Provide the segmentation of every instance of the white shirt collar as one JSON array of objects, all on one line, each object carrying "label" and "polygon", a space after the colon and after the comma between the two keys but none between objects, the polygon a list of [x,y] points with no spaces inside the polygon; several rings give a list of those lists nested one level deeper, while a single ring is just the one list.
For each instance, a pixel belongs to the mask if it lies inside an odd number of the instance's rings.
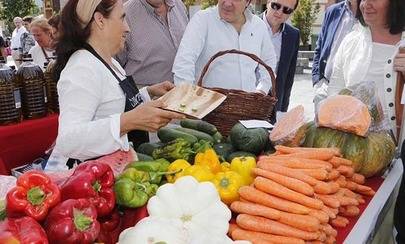
[{"label": "white shirt collar", "polygon": [[263,20],[265,23],[269,31],[269,32],[272,36],[284,32],[285,28],[285,24],[283,23],[280,30],[277,32],[273,34],[272,29],[269,22],[268,21],[267,16],[266,18],[267,11],[267,9],[263,14]]}]

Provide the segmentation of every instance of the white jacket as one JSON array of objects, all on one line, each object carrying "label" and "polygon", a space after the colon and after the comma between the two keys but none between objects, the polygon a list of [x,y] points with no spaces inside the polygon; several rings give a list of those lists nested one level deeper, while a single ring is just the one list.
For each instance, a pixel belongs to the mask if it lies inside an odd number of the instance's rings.
[{"label": "white jacket", "polygon": [[[345,37],[340,46],[335,57],[333,71],[330,81],[328,91],[328,95],[333,95],[338,93],[342,89],[353,85],[360,82],[364,81],[370,66],[372,56],[372,38],[370,29],[359,24],[354,30]],[[395,135],[396,135],[395,105],[390,107],[389,104],[391,103],[395,104],[397,72],[393,71],[393,60],[397,52],[393,56],[387,60],[384,70],[384,86],[385,104],[383,104],[388,112],[388,119]],[[401,46],[405,46],[405,33],[403,31],[401,41],[396,45],[398,49]],[[403,123],[399,142],[404,141],[404,131],[405,123]],[[405,96],[403,92],[401,101],[403,105],[405,101]]]}]

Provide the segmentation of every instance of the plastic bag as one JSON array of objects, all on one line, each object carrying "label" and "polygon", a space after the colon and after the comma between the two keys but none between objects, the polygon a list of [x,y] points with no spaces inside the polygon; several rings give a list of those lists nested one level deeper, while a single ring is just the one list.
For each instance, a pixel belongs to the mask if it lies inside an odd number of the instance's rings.
[{"label": "plastic bag", "polygon": [[346,88],[340,91],[339,94],[344,95],[350,95],[357,98],[364,103],[367,107],[371,116],[371,124],[369,130],[373,132],[386,131],[390,131],[390,121],[384,115],[384,110],[380,100],[375,82],[371,81],[364,81],[366,82],[361,82],[354,85]]},{"label": "plastic bag", "polygon": [[0,175],[0,200],[5,199],[7,194],[11,188],[15,187],[16,186],[16,182],[17,178],[13,176],[10,176]]},{"label": "plastic bag", "polygon": [[367,107],[363,102],[356,98],[352,96],[348,95],[335,95],[327,98],[320,103],[317,109],[316,118],[316,122],[318,127],[325,127],[334,129],[355,134],[361,136],[365,137],[367,135],[369,128],[371,124],[371,117],[369,111]]},{"label": "plastic bag", "polygon": [[303,107],[304,106],[300,105],[283,114],[283,116],[278,120],[270,134],[270,139],[274,145],[298,146],[304,141],[305,137],[306,129],[307,125]]}]

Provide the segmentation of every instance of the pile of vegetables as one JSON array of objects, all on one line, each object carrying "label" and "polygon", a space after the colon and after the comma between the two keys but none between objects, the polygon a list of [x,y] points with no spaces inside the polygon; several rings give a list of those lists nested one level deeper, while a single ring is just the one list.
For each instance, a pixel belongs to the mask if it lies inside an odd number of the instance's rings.
[{"label": "pile of vegetables", "polygon": [[[372,105],[371,110],[357,98],[356,103],[362,105],[362,110],[354,113],[347,109],[351,106],[335,101],[341,99],[347,99],[351,100],[356,98],[346,95],[339,95],[326,99],[322,104],[327,107],[333,107],[334,112],[327,110],[320,109],[318,116],[319,124],[313,121],[303,124],[303,109],[294,108],[280,119],[271,133],[270,138],[274,144],[278,145],[293,146],[300,146],[318,148],[339,148],[343,158],[352,161],[356,172],[368,177],[382,174],[395,156],[396,145],[390,132],[385,130],[370,130],[370,122],[374,121],[378,128],[382,128],[381,115],[376,107]],[[373,111],[373,116],[370,118],[370,111]],[[352,118],[348,115],[357,115]]]},{"label": "pile of vegetables", "polygon": [[358,205],[365,203],[364,196],[372,196],[376,193],[370,187],[364,186],[365,177],[354,172],[351,161],[342,158],[338,149],[319,148],[319,149],[277,146],[274,155],[260,157],[257,167],[253,170],[256,176],[251,186],[243,186],[239,191],[241,200],[231,203],[231,209],[238,214],[235,225],[230,226],[230,234],[234,240],[249,240],[253,243],[303,243],[310,241],[320,241],[324,243],[335,243],[337,232],[335,228],[345,227],[350,221],[346,218],[361,214]]},{"label": "pile of vegetables", "polygon": [[231,212],[224,203],[221,202],[218,194],[213,184],[207,182],[199,183],[192,177],[182,177],[173,184],[169,183],[164,185],[159,188],[155,196],[150,199],[147,206],[148,212],[150,216],[140,221],[137,225],[122,232],[119,239],[119,244],[150,243],[185,244],[193,243],[228,244],[235,243],[226,235],[228,230],[231,217]]}]

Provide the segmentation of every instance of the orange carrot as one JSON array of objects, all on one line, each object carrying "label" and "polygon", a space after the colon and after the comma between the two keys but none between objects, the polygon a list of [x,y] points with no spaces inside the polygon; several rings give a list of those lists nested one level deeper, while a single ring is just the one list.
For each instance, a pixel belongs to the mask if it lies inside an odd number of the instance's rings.
[{"label": "orange carrot", "polygon": [[309,215],[314,217],[318,219],[320,222],[321,223],[328,223],[329,219],[329,216],[324,212],[320,210],[311,210],[309,214]]},{"label": "orange carrot", "polygon": [[322,210],[324,212],[331,218],[329,219],[333,219],[336,218],[337,213],[338,213],[337,209],[335,210],[325,206],[324,207]]},{"label": "orange carrot", "polygon": [[311,162],[314,160],[310,160],[311,164],[305,161],[309,161],[304,159],[291,157],[290,155],[281,155],[277,156],[264,157],[259,161],[263,161],[267,163],[272,163],[284,166],[289,168],[302,169],[317,169],[321,168],[327,170],[331,170],[333,166],[329,165],[329,166],[324,164],[324,163],[320,164]]},{"label": "orange carrot", "polygon": [[351,178],[354,174],[354,168],[350,166],[342,165],[340,165],[340,166],[336,168],[340,173],[346,177]]},{"label": "orange carrot", "polygon": [[325,240],[325,244],[335,244],[336,242],[336,238],[333,236],[327,236],[327,239]]},{"label": "orange carrot", "polygon": [[308,214],[310,211],[310,209],[300,204],[294,203],[293,202],[276,197],[258,190],[251,186],[244,186],[239,189],[239,193],[241,197],[251,202],[257,203],[268,207],[275,208],[275,209],[291,213],[300,214]]},{"label": "orange carrot", "polygon": [[339,178],[340,174],[340,172],[335,169],[332,170],[332,171],[328,173],[328,175],[327,179],[330,180],[335,180]]},{"label": "orange carrot", "polygon": [[308,184],[300,180],[286,176],[269,171],[260,169],[256,167],[253,171],[256,175],[261,176],[274,181],[290,189],[308,196],[313,196],[314,192],[313,188]]},{"label": "orange carrot", "polygon": [[346,189],[347,188],[355,192],[357,192],[361,194],[366,195],[373,196],[375,194],[374,190],[370,187],[358,184],[352,181],[348,180],[346,185]]},{"label": "orange carrot", "polygon": [[355,172],[351,178],[352,181],[358,184],[363,185],[365,182],[365,177],[363,175],[356,173]]},{"label": "orange carrot", "polygon": [[328,224],[322,224],[320,228],[322,228],[320,229],[328,235],[328,236],[332,236],[336,237],[337,236],[337,232],[334,228],[333,230],[333,227]]},{"label": "orange carrot", "polygon": [[284,236],[294,237],[299,239],[308,240],[315,240],[319,238],[320,232],[310,232],[301,230],[281,223],[261,217],[248,215],[244,214],[237,215],[236,221],[239,226],[244,229],[254,231]]},{"label": "orange carrot", "polygon": [[336,183],[342,188],[344,188],[345,187],[347,183],[346,178],[345,176],[341,175],[342,176],[338,177],[339,178],[335,180]]},{"label": "orange carrot", "polygon": [[359,193],[372,191],[374,190],[370,187],[362,185],[356,183],[357,185],[357,189],[356,189]]},{"label": "orange carrot", "polygon": [[349,160],[344,158],[338,157],[334,156],[336,157],[333,157],[328,161],[333,164],[336,168],[341,165],[352,166],[352,161]]},{"label": "orange carrot", "polygon": [[342,206],[357,205],[355,206],[359,205],[359,203],[357,199],[355,198],[353,198],[345,196],[336,196],[338,200],[339,201],[341,206]]},{"label": "orange carrot", "polygon": [[283,244],[287,244],[285,243],[292,244],[304,244],[305,242],[301,239],[291,237],[279,236],[265,233],[247,230],[241,229],[242,228],[237,228],[232,234],[232,238],[235,240],[249,240],[251,241],[257,238],[268,241],[268,243]]},{"label": "orange carrot", "polygon": [[323,205],[323,202],[317,199],[312,198],[300,193],[296,192],[285,187],[273,181],[259,176],[254,179],[254,184],[257,189],[272,195],[301,204],[310,208],[318,209],[322,209]]},{"label": "orange carrot", "polygon": [[327,237],[326,233],[325,233],[321,231],[320,234],[320,236],[318,238],[319,241],[324,242],[326,241]]},{"label": "orange carrot", "polygon": [[242,214],[247,214],[256,216],[267,217],[265,218],[276,220],[280,222],[305,231],[317,231],[319,228],[319,224],[320,224],[319,220],[311,216],[307,215],[292,214],[290,213],[284,212],[268,207],[253,203],[247,203],[236,201],[231,204],[231,209],[235,212]]},{"label": "orange carrot", "polygon": [[232,232],[238,228],[237,224],[233,223],[229,223],[228,234],[230,236],[232,236]]},{"label": "orange carrot", "polygon": [[315,152],[313,153],[320,152],[330,152],[334,154],[336,156],[340,156],[341,154],[339,149],[337,148],[319,148],[301,147],[288,147],[280,145],[278,145],[274,148],[278,151],[282,152],[286,154],[289,154],[303,152]]},{"label": "orange carrot", "polygon": [[374,196],[375,195],[375,191],[374,190],[371,190],[367,191],[361,192],[362,195],[370,196]]},{"label": "orange carrot", "polygon": [[337,218],[331,220],[330,222],[333,227],[339,228],[343,228],[347,226],[348,222],[345,221],[348,220],[340,216],[335,217]]},{"label": "orange carrot", "polygon": [[308,151],[303,151],[290,154],[292,157],[308,159],[312,159],[328,161],[329,160],[333,157],[335,156],[333,152],[323,151],[325,150],[321,150],[317,151],[312,151],[314,152]]},{"label": "orange carrot", "polygon": [[314,189],[315,193],[324,194],[331,194],[336,193],[339,189],[339,185],[335,182],[327,182],[319,181],[314,187]]},{"label": "orange carrot", "polygon": [[333,208],[338,208],[340,207],[340,203],[333,195],[329,195],[317,194],[314,196],[319,199],[326,205]]},{"label": "orange carrot", "polygon": [[316,185],[318,183],[322,181],[317,180],[314,178],[303,173],[298,171],[294,171],[286,167],[280,165],[268,163],[262,162],[264,161],[259,161],[257,166],[261,169],[266,170],[283,175],[300,180],[307,183],[312,186]]},{"label": "orange carrot", "polygon": [[328,178],[328,171],[324,169],[319,168],[317,169],[294,169],[294,170],[302,172],[318,180],[324,181],[325,180]]},{"label": "orange carrot", "polygon": [[346,217],[351,217],[358,216],[360,214],[360,210],[357,206],[351,205],[347,205],[349,206],[340,207],[339,210],[339,214]]},{"label": "orange carrot", "polygon": [[259,204],[246,202],[245,202],[236,201],[232,203],[230,207],[234,212],[242,214],[248,214],[258,216],[260,216],[275,220],[279,220],[280,218],[281,212],[278,210],[264,206],[263,206]]}]

